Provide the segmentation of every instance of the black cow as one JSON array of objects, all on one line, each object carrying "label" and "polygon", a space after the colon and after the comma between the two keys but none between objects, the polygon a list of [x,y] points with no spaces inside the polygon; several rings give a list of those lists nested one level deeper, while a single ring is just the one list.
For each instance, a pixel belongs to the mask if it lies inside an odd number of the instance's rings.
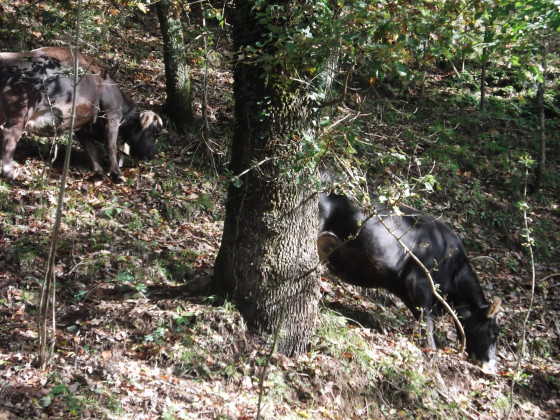
[{"label": "black cow", "polygon": [[363,287],[385,288],[399,297],[418,319],[422,318],[426,324],[428,345],[432,350],[436,348],[433,336],[433,316],[440,314],[442,306],[432,293],[428,278],[420,266],[397,240],[402,241],[430,272],[438,291],[456,310],[465,333],[467,351],[471,359],[486,362],[494,359],[499,326],[496,318],[501,302],[497,297],[490,306],[485,296],[459,239],[448,226],[430,216],[406,206],[398,206],[399,211],[380,205],[375,206],[371,218],[367,219],[363,212],[345,196],[332,193],[320,195],[319,214],[320,218],[318,244],[319,256],[326,261],[330,270],[346,282]]},{"label": "black cow", "polygon": [[[47,47],[23,53],[0,53],[0,111],[2,170],[0,174],[9,179],[14,179],[12,164],[16,145],[24,131],[40,136],[54,136],[69,130],[73,95],[73,52],[67,48]],[[123,180],[117,161],[117,138],[119,134],[129,145],[133,156],[139,159],[152,159],[155,154],[155,141],[162,127],[162,119],[151,111],[142,112],[138,107],[118,86],[106,70],[90,57],[79,55],[80,78],[76,93],[76,111],[75,126],[76,134],[90,158],[95,173],[102,174],[103,170],[98,157],[98,149],[93,140],[105,141],[110,163],[110,174]]]}]

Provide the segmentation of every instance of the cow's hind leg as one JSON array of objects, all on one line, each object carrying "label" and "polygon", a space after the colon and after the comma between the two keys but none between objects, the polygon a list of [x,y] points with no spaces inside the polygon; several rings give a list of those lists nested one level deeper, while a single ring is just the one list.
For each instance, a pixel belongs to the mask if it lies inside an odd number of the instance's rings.
[{"label": "cow's hind leg", "polygon": [[4,127],[0,132],[2,163],[1,175],[10,180],[14,179],[13,163],[13,159],[17,143],[19,140],[23,132],[23,124],[17,124],[15,125],[9,125]]},{"label": "cow's hind leg", "polygon": [[109,169],[112,177],[117,181],[122,182],[126,181],[126,179],[121,172],[118,165],[117,156],[117,142],[119,123],[118,124],[119,118],[116,117],[112,118],[108,116],[108,122],[106,127],[107,149],[110,165]]},{"label": "cow's hind leg", "polygon": [[403,299],[404,302],[411,311],[417,320],[423,322],[425,325],[425,330],[426,340],[428,348],[435,350],[437,349],[436,343],[434,337],[434,323],[432,309],[432,297],[431,288],[423,274],[420,274],[413,269],[406,277],[405,283],[408,293],[407,299]]},{"label": "cow's hind leg", "polygon": [[105,175],[99,158],[99,150],[96,144],[91,138],[86,135],[80,133],[78,137],[80,143],[86,152],[86,153],[90,159],[94,173],[97,175]]}]

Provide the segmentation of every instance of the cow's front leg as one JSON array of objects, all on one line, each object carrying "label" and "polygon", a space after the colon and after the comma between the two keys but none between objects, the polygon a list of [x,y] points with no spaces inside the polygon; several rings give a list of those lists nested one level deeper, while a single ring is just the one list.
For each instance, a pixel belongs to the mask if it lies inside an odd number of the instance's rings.
[{"label": "cow's front leg", "polygon": [[[401,297],[406,306],[410,309],[416,319],[420,322],[425,324],[425,336],[428,348],[436,351],[437,347],[434,335],[434,322],[432,310],[432,296],[431,287],[426,282],[427,279],[423,278],[423,273],[419,273],[416,269],[412,269],[405,278],[404,282],[408,292],[407,294]],[[411,260],[412,265],[417,263]]]},{"label": "cow's front leg", "polygon": [[432,313],[426,312],[428,311],[423,311],[423,321],[425,322],[426,328],[426,338],[428,347],[432,350],[436,350],[438,348],[437,347],[434,336],[434,322]]},{"label": "cow's front leg", "polygon": [[0,174],[9,180],[14,179],[13,163],[13,159],[17,143],[23,132],[23,126],[19,124],[4,127],[0,132],[0,138],[2,158],[2,168]]},{"label": "cow's front leg", "polygon": [[119,121],[115,118],[110,118],[107,125],[106,140],[107,138],[107,149],[109,157],[110,165],[110,174],[115,178],[120,181],[126,181],[126,178],[122,174],[118,165],[117,156],[117,142],[119,125]]}]

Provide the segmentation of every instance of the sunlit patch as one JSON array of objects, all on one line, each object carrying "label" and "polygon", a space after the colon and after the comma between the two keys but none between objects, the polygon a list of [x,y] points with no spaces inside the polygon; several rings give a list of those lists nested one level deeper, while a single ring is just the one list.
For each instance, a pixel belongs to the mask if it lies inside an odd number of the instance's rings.
[{"label": "sunlit patch", "polygon": [[493,375],[497,374],[497,363],[495,359],[491,359],[491,360],[482,364],[482,371],[487,374],[491,374]]}]

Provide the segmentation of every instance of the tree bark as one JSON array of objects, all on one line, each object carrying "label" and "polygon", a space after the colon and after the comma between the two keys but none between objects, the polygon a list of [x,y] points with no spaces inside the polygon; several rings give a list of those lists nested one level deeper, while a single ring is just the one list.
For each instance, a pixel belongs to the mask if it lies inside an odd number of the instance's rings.
[{"label": "tree bark", "polygon": [[263,49],[262,56],[247,60],[243,52],[244,48],[264,39],[263,34],[271,35],[264,24],[257,19],[253,1],[237,0],[233,31],[234,47],[239,53],[234,68],[235,125],[230,168],[233,174],[243,174],[239,179],[242,184],[234,183],[229,187],[222,243],[217,257],[212,285],[214,292],[228,295],[242,313],[250,329],[264,337],[280,328],[278,350],[289,355],[307,351],[314,328],[319,294],[318,273],[314,270],[318,262],[316,246],[318,211],[317,194],[312,192],[308,183],[297,181],[282,174],[299,147],[296,136],[309,128],[313,117],[306,93],[300,83],[286,79],[281,64],[274,61],[276,44],[272,42]]},{"label": "tree bark", "polygon": [[166,91],[167,97],[164,109],[165,113],[180,131],[184,129],[193,123],[194,119],[191,98],[191,87],[190,76],[186,60],[186,48],[184,40],[180,15],[180,10],[175,7],[173,1],[169,0],[160,0],[157,4],[157,13],[162,35],[166,82]]}]

